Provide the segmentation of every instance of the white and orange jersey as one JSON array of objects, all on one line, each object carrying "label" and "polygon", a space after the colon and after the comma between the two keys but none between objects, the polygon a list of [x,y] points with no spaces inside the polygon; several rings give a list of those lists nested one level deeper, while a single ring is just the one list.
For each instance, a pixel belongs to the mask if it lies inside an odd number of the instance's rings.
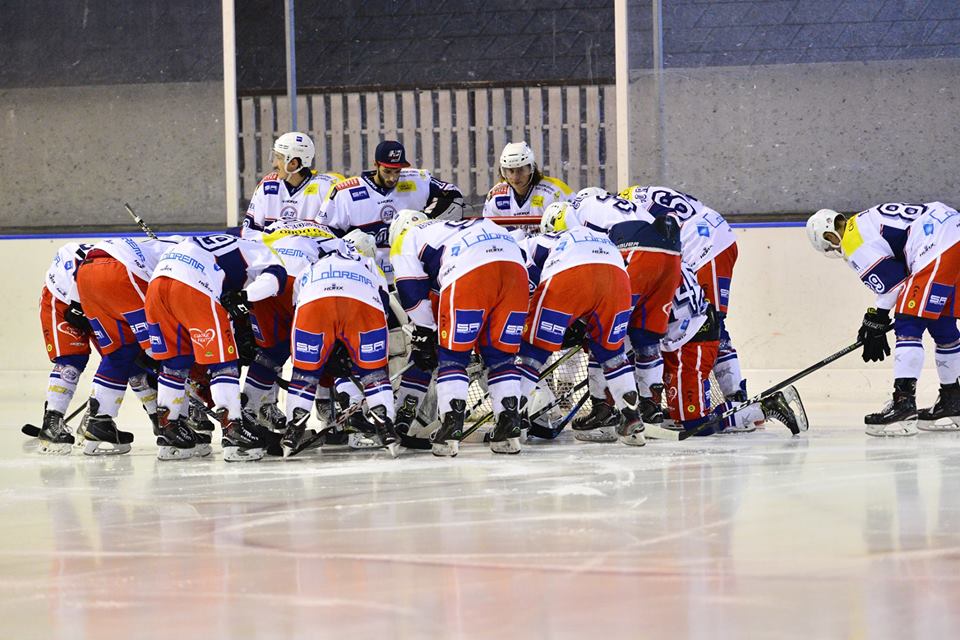
[{"label": "white and orange jersey", "polygon": [[925,209],[909,227],[904,253],[908,270],[912,274],[917,273],[938,258],[945,252],[960,241],[960,214],[954,209],[940,202],[931,202],[924,205]]},{"label": "white and orange jersey", "polygon": [[390,260],[394,269],[395,283],[401,303],[415,323],[422,326],[436,326],[429,300],[430,292],[438,293],[464,275],[482,265],[499,261],[509,261],[524,266],[523,256],[516,241],[507,230],[491,221],[479,218],[457,221],[430,220],[407,228],[396,240],[390,252]]},{"label": "white and orange jersey", "polygon": [[625,270],[623,258],[619,250],[610,240],[605,233],[592,230],[585,227],[576,227],[558,234],[542,265],[540,280],[546,280],[565,270],[587,264],[610,264]]},{"label": "white and orange jersey", "polygon": [[940,203],[900,203],[891,202],[877,205],[850,217],[845,224],[841,247],[842,255],[849,266],[854,269],[863,283],[877,294],[876,306],[890,310],[895,303],[902,284],[910,272],[905,250],[912,225],[928,210],[943,211],[950,208]]},{"label": "white and orange jersey", "polygon": [[654,216],[672,213],[681,221],[682,260],[696,272],[726,249],[735,244],[736,238],[733,230],[723,216],[693,196],[662,186],[641,186],[635,185],[621,191],[620,196],[638,204],[645,211]]},{"label": "white and orange jersey", "polygon": [[497,183],[488,193],[482,213],[483,217],[542,215],[544,210],[552,203],[567,201],[572,195],[572,191],[568,185],[561,180],[547,176],[543,176],[540,182],[532,187],[524,198],[520,198],[514,189],[505,181]]},{"label": "white and orange jersey", "polygon": [[681,282],[673,297],[669,322],[666,334],[661,341],[661,350],[666,351],[676,351],[693,338],[707,320],[708,303],[704,291],[697,281],[695,272],[685,263],[681,263]]},{"label": "white and orange jersey", "polygon": [[75,278],[78,265],[83,260],[86,253],[93,245],[84,243],[68,242],[59,248],[45,276],[45,287],[53,297],[68,305],[72,302],[79,300]]},{"label": "white and orange jersey", "polygon": [[372,259],[361,256],[349,246],[345,251],[332,253],[319,259],[297,277],[294,287],[294,302],[299,306],[318,299],[328,297],[346,297],[368,304],[386,313],[384,303],[387,293],[387,282],[382,272]]},{"label": "white and orange jersey", "polygon": [[90,250],[102,250],[123,264],[130,272],[144,281],[148,281],[161,258],[162,254],[184,240],[184,236],[172,236],[158,239],[111,238],[97,243]]},{"label": "white and orange jersey", "polygon": [[348,251],[346,242],[337,236],[329,229],[312,221],[278,221],[267,227],[261,235],[260,240],[281,258],[289,277],[296,277],[312,264],[322,257],[331,253]]},{"label": "white and orange jersey", "polygon": [[619,223],[634,220],[641,220],[653,223],[654,219],[634,202],[609,194],[573,198],[563,216],[567,228],[582,226],[596,231],[607,232],[610,228]]},{"label": "white and orange jersey", "polygon": [[243,221],[241,231],[242,236],[246,238],[253,232],[261,231],[277,220],[313,220],[317,218],[333,190],[334,185],[343,180],[344,176],[338,173],[314,173],[297,187],[292,188],[274,172],[265,176],[258,185],[252,196]]},{"label": "white and orange jersey", "polygon": [[246,290],[249,302],[259,301],[282,292],[287,283],[287,273],[280,258],[262,243],[225,234],[194,237],[179,243],[164,253],[153,273],[152,279],[165,277],[177,280],[218,300],[224,291]]}]

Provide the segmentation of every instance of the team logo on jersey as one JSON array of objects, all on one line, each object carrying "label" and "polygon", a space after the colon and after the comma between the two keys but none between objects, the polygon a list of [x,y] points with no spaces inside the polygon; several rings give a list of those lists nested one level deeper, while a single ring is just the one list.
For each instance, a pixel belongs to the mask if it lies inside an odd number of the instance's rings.
[{"label": "team logo on jersey", "polygon": [[709,238],[710,236],[710,231],[708,226],[704,224],[697,224],[697,232],[699,236]]},{"label": "team logo on jersey", "polygon": [[289,205],[282,208],[279,215],[280,219],[293,219],[297,217],[297,209],[294,207]]},{"label": "team logo on jersey", "polygon": [[924,234],[928,236],[933,234],[934,229],[934,225],[931,223],[925,223],[924,222],[923,227]]},{"label": "team logo on jersey", "polygon": [[397,192],[412,192],[416,191],[416,184],[411,181],[401,181],[397,183],[396,188]]},{"label": "team logo on jersey", "polygon": [[91,329],[96,339],[98,344],[102,348],[106,348],[114,343],[99,320],[95,318],[89,318]]},{"label": "team logo on jersey", "polygon": [[494,199],[494,203],[496,208],[502,210],[509,210],[510,206],[510,199],[509,194],[505,196],[496,196]]},{"label": "team logo on jersey", "polygon": [[461,310],[457,309],[454,313],[454,328],[453,343],[470,343],[476,340],[479,334],[482,325],[484,313],[482,309],[474,310]]},{"label": "team logo on jersey", "polygon": [[61,333],[66,334],[74,338],[79,339],[83,337],[82,332],[65,321],[61,321],[57,326],[57,330]]},{"label": "team logo on jersey", "polygon": [[202,330],[195,328],[191,328],[190,331],[191,341],[198,345],[202,349],[206,348],[216,337],[216,333],[214,329],[210,328],[211,329]]},{"label": "team logo on jersey", "polygon": [[144,308],[136,311],[128,312],[122,314],[138,342],[149,342],[149,331]]},{"label": "team logo on jersey", "polygon": [[925,307],[925,311],[940,314],[943,310],[948,301],[954,293],[953,287],[937,283],[933,283]]},{"label": "team logo on jersey", "polygon": [[526,317],[526,313],[522,312],[511,312],[509,315],[503,331],[500,337],[500,342],[506,345],[519,345],[521,341],[521,337],[523,333]]},{"label": "team logo on jersey", "polygon": [[148,328],[150,348],[155,353],[165,353],[167,349],[166,343],[162,335],[159,324],[155,323],[148,323]]},{"label": "team logo on jersey", "polygon": [[385,223],[389,223],[393,220],[396,215],[397,211],[395,207],[391,205],[386,205],[381,208],[380,214],[381,220]]},{"label": "team logo on jersey", "polygon": [[360,361],[366,363],[375,363],[385,359],[387,356],[387,328],[381,328],[372,331],[364,332],[360,332]]},{"label": "team logo on jersey", "polygon": [[608,338],[608,343],[617,343],[622,341],[627,334],[628,327],[630,318],[632,313],[632,309],[618,313],[615,317]]},{"label": "team logo on jersey", "polygon": [[324,333],[315,333],[296,328],[294,332],[293,340],[294,344],[294,359],[305,364],[317,364],[320,360],[320,355],[323,350],[324,337]]},{"label": "team logo on jersey", "polygon": [[319,194],[319,185],[315,182],[311,182],[306,188],[304,192],[305,195],[315,195]]},{"label": "team logo on jersey", "polygon": [[543,207],[544,203],[544,197],[539,195],[531,197],[531,207]]},{"label": "team logo on jersey", "polygon": [[264,190],[264,194],[279,194],[279,182],[270,181],[263,183]]},{"label": "team logo on jersey", "polygon": [[554,309],[542,308],[535,333],[535,338],[544,342],[551,344],[558,345],[562,344],[564,334],[572,319],[572,315]]},{"label": "team logo on jersey", "polygon": [[368,199],[370,198],[368,190],[364,187],[357,187],[359,188],[350,189],[349,192],[353,201],[358,201]]}]

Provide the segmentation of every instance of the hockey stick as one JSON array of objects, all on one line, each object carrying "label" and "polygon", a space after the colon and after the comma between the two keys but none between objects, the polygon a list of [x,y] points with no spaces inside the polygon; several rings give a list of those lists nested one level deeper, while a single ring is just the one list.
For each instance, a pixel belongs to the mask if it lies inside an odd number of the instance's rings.
[{"label": "hockey stick", "polygon": [[128,203],[123,203],[126,210],[140,227],[143,232],[150,238],[154,240],[158,239],[158,237],[139,215],[136,213]]},{"label": "hockey stick", "polygon": [[[718,415],[713,416],[702,424],[691,430],[678,432],[663,431],[676,434],[676,440],[682,441],[695,436],[709,429],[714,428],[724,420],[745,408],[760,401],[799,380],[863,346],[863,341],[859,340],[848,346],[752,397],[742,404],[732,408]],[[890,331],[893,327],[892,326],[886,330]]]},{"label": "hockey stick", "polygon": [[[32,424],[29,423],[22,425],[21,432],[29,437],[38,437],[41,429]],[[75,417],[87,407],[89,400],[85,400],[80,406],[64,419],[64,422],[67,423]]]}]

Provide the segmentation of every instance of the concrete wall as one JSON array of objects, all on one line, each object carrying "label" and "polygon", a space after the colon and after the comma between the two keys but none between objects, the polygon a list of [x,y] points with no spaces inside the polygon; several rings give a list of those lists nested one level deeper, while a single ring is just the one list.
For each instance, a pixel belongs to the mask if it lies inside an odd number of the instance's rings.
[{"label": "concrete wall", "polygon": [[646,184],[662,183],[691,192],[724,213],[811,212],[823,207],[857,211],[883,201],[941,201],[960,204],[960,182],[957,178],[960,142],[960,59],[842,63],[667,70],[662,78],[663,130],[666,172],[662,175],[655,77],[649,72],[638,72],[632,85],[631,126],[632,181]]},{"label": "concrete wall", "polygon": [[[810,248],[801,227],[782,228],[753,228],[737,230],[740,255],[734,278],[729,327],[740,354],[752,392],[759,391],[854,342],[864,310],[872,302],[872,296],[843,262],[822,258]],[[44,240],[0,240],[5,259],[17,267],[18,278],[5,279],[0,316],[3,348],[0,352],[0,399],[31,401],[41,408],[49,369],[37,317],[39,291],[50,260],[63,239]],[[865,412],[879,407],[892,386],[892,361],[866,366],[857,354],[851,354],[797,384],[803,394],[813,402],[856,402]],[[920,389],[920,402],[932,402],[936,394],[937,383],[932,357],[928,357]],[[94,354],[78,393],[85,393],[98,359]],[[137,403],[128,401],[124,406],[138,415]]]},{"label": "concrete wall", "polygon": [[130,202],[147,221],[160,228],[173,224],[225,225],[223,82],[197,83],[148,84],[1,90],[0,167],[4,187],[0,191],[0,228],[113,226],[133,224],[121,206],[124,201]]}]

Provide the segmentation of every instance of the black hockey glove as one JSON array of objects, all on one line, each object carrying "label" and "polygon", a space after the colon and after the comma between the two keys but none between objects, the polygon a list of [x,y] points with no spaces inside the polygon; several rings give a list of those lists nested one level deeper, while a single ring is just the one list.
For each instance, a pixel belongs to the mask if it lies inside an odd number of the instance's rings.
[{"label": "black hockey glove", "polygon": [[250,304],[248,301],[246,291],[242,290],[236,291],[226,291],[221,294],[220,301],[222,305],[233,319],[244,316],[249,315],[250,309]]},{"label": "black hockey glove", "polygon": [[587,323],[582,319],[577,319],[566,329],[561,346],[565,349],[582,345],[584,341],[587,327]]},{"label": "black hockey glove", "polygon": [[337,378],[345,378],[350,377],[353,373],[353,361],[347,348],[342,342],[337,341],[328,358],[323,372]]},{"label": "black hockey glove", "polygon": [[414,330],[413,334],[410,339],[411,347],[411,358],[417,368],[426,371],[432,371],[436,369],[438,365],[437,342],[437,331],[418,326]]},{"label": "black hockey glove", "polygon": [[243,315],[232,318],[233,331],[238,353],[239,361],[241,366],[248,366],[255,360],[257,353],[257,346],[255,337],[252,328],[249,315]]},{"label": "black hockey glove", "polygon": [[858,333],[858,340],[863,342],[862,358],[864,362],[883,361],[885,357],[890,355],[891,351],[886,335],[892,323],[889,314],[889,310],[884,309],[868,308]]},{"label": "black hockey glove", "polygon": [[672,243],[680,242],[680,228],[676,217],[672,215],[668,214],[656,217],[653,223],[653,227],[667,240]]},{"label": "black hockey glove", "polygon": [[64,312],[64,318],[69,325],[82,332],[87,333],[91,332],[91,326],[85,315],[80,302],[73,301]]}]

